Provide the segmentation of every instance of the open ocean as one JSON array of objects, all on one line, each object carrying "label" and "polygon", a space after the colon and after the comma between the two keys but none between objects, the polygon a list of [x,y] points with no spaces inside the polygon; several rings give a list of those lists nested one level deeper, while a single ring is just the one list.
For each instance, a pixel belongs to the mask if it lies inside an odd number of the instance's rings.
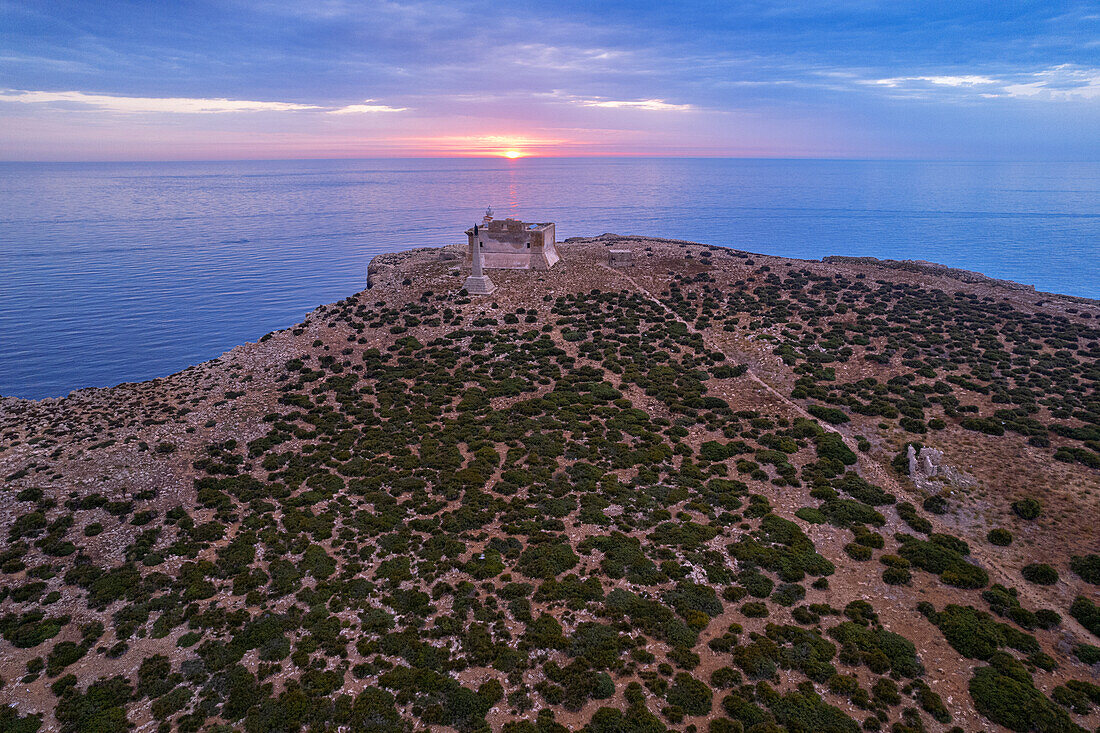
[{"label": "open ocean", "polygon": [[1034,285],[1041,290],[1100,298],[1100,163],[963,163],[703,159],[548,159],[528,158],[81,164],[0,164],[0,394],[33,398],[60,396],[80,387],[109,385],[167,375],[298,321],[315,306],[343,298],[365,287],[367,262],[377,253],[465,241],[462,233],[491,203],[498,217],[557,222],[558,239],[611,232],[691,240],[769,254],[815,259],[832,254],[924,259]]}]

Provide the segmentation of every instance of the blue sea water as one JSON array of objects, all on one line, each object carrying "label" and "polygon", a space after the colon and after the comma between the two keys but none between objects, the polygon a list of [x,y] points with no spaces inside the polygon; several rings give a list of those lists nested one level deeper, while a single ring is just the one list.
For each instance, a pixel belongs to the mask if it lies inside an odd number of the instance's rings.
[{"label": "blue sea water", "polygon": [[558,239],[606,232],[635,233],[712,243],[755,252],[816,259],[831,254],[925,259],[1035,285],[1042,290],[1100,298],[1100,163],[966,163],[694,159],[548,159],[528,158],[81,164],[0,164],[0,394],[34,398],[63,395],[77,388],[154,378],[216,356],[237,344],[296,323],[314,306],[339,299],[364,288],[366,264],[377,253],[463,241],[462,231],[491,203],[498,215],[557,222]]}]

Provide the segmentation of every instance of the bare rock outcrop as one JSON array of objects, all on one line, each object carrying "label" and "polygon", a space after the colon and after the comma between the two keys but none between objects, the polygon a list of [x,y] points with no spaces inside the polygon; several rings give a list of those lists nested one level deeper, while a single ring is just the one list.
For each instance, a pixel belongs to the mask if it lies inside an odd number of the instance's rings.
[{"label": "bare rock outcrop", "polygon": [[929,447],[923,448],[918,452],[911,443],[907,452],[909,475],[919,489],[933,493],[938,493],[946,486],[954,488],[968,488],[976,485],[976,481],[971,477],[958,469],[944,462],[943,452]]}]

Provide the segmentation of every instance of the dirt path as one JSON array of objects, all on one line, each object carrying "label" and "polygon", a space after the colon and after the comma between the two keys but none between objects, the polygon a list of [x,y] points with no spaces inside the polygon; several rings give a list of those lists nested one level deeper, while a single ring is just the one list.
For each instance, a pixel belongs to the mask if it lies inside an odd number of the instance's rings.
[{"label": "dirt path", "polygon": [[[715,351],[719,351],[724,353],[724,349],[714,343],[705,332],[700,331],[692,324],[685,321],[662,301],[654,295],[646,288],[624,272],[603,263],[598,262],[599,266],[625,280],[648,299],[667,313],[674,319],[685,326],[689,332],[700,336],[708,347]],[[757,375],[751,367],[747,365],[746,375],[783,404],[807,419],[818,421],[800,405],[791,400]],[[822,425],[825,430],[838,434],[849,448],[854,450],[854,446],[849,443],[853,440],[831,425]]]}]

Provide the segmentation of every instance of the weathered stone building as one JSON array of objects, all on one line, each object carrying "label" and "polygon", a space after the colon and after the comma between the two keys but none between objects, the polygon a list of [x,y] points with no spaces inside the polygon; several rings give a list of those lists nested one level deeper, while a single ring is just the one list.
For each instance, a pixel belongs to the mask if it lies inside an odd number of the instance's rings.
[{"label": "weathered stone building", "polygon": [[481,226],[467,230],[467,234],[471,253],[476,245],[475,239],[479,240],[483,267],[487,269],[502,269],[547,270],[554,266],[560,259],[555,246],[555,224],[551,222],[543,223],[527,223],[514,219],[494,220],[491,208],[486,213]]}]

